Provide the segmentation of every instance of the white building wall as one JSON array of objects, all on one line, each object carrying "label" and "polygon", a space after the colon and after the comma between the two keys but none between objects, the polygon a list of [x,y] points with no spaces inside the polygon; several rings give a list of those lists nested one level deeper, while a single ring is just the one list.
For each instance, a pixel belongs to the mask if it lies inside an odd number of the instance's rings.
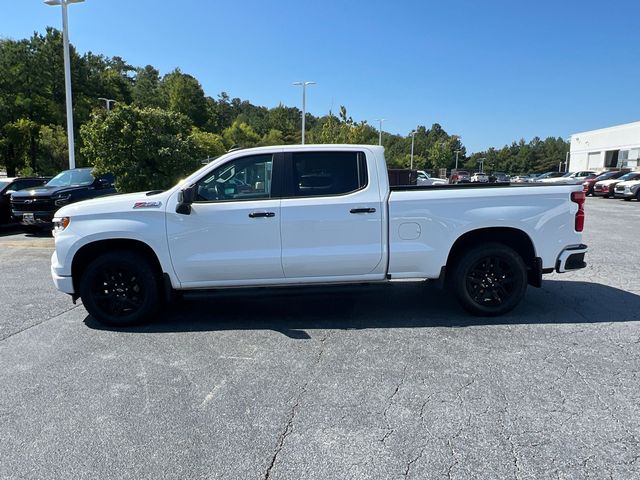
[{"label": "white building wall", "polygon": [[[633,169],[640,169],[640,121],[596,130],[571,134],[569,171],[587,170],[601,170],[616,167],[627,167]],[[606,153],[619,150],[619,159],[617,164],[611,162],[612,153]]]}]

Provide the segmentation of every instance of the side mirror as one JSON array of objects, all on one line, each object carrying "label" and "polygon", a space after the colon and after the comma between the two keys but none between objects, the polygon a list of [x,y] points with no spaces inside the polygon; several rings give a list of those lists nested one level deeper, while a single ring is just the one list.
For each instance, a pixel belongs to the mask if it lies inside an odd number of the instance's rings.
[{"label": "side mirror", "polygon": [[97,178],[95,184],[96,188],[101,189],[105,188],[109,188],[111,186],[111,182],[106,178]]},{"label": "side mirror", "polygon": [[176,213],[187,215],[191,214],[191,204],[195,201],[196,186],[192,185],[181,190],[178,194],[178,202],[176,206]]}]

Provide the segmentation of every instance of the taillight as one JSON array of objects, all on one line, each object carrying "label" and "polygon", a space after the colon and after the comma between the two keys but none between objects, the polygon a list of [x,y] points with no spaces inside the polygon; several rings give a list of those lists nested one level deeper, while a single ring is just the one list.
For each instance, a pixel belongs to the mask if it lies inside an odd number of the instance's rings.
[{"label": "taillight", "polygon": [[578,210],[575,216],[575,230],[578,232],[582,232],[584,227],[585,214],[584,210],[585,194],[582,190],[577,192],[571,192],[571,201],[578,204]]}]

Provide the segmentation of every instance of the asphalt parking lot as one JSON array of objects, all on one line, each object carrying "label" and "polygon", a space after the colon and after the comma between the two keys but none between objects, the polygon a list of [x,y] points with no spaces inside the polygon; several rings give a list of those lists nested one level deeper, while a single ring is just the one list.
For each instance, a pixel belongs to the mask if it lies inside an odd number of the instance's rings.
[{"label": "asphalt parking lot", "polygon": [[569,274],[548,276],[542,289],[530,289],[522,306],[505,318],[479,320],[465,315],[451,298],[435,287],[417,284],[282,291],[278,290],[193,295],[148,326],[120,331],[103,328],[65,295],[54,290],[49,273],[52,238],[28,236],[7,228],[0,234],[0,478],[140,479],[144,478],[299,479],[554,478],[573,479],[640,478],[640,253],[636,245],[640,232],[640,203],[588,198],[585,243],[589,244],[588,269]]}]

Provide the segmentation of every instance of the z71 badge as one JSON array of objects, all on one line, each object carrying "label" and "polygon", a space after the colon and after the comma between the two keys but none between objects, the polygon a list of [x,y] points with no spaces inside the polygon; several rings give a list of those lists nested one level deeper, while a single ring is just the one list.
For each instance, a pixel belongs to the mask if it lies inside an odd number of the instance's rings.
[{"label": "z71 badge", "polygon": [[142,201],[144,202],[136,202],[133,207],[133,209],[150,208],[159,208],[162,204],[162,202],[158,201],[150,201],[146,202]]}]

